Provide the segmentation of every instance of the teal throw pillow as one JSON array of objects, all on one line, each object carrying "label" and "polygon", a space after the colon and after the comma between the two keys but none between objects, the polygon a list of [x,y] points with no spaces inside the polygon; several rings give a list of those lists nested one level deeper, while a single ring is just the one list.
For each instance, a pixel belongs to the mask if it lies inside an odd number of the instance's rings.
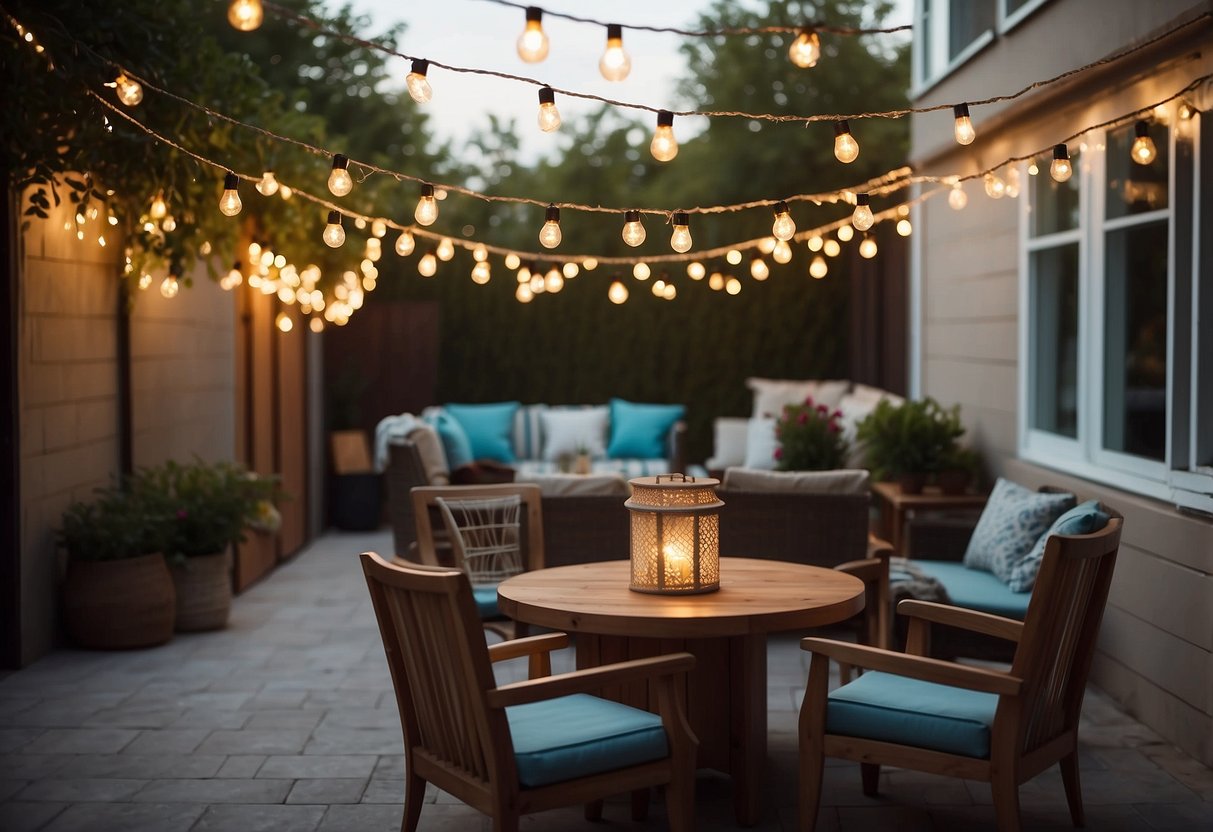
[{"label": "teal throw pillow", "polygon": [[1101,510],[1098,501],[1090,500],[1071,509],[1060,516],[1045,533],[1041,535],[1030,552],[1016,566],[1012,571],[1008,585],[1011,590],[1017,592],[1024,592],[1032,590],[1040,568],[1048,538],[1053,535],[1078,535],[1094,533],[1104,528],[1110,519],[1109,515]]},{"label": "teal throw pillow", "polygon": [[447,466],[451,471],[467,465],[474,461],[473,451],[469,438],[459,422],[446,412],[440,411],[428,415],[422,420],[435,429],[441,441],[447,460]]},{"label": "teal throw pillow", "polygon": [[685,407],[680,405],[633,403],[620,399],[610,399],[610,438],[606,454],[611,458],[629,458],[654,459],[667,457],[667,437],[674,424],[685,416]]},{"label": "teal throw pillow", "polygon": [[1075,505],[1075,495],[1036,492],[1005,479],[998,478],[971,538],[963,560],[965,567],[991,572],[1004,583],[1009,583],[1015,568],[1030,552],[1039,538],[1060,515]]},{"label": "teal throw pillow", "polygon": [[518,401],[486,404],[446,404],[443,409],[456,419],[467,434],[474,459],[490,459],[505,463],[516,462],[516,457],[511,440],[514,418],[520,406]]}]

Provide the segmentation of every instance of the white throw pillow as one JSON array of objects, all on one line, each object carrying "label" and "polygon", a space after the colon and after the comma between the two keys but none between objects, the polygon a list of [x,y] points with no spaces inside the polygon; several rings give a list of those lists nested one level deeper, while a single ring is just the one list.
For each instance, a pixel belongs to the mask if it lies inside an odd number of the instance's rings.
[{"label": "white throw pillow", "polygon": [[553,461],[566,454],[576,454],[580,448],[586,449],[592,458],[606,457],[606,440],[609,421],[609,410],[606,406],[571,410],[546,410],[539,413],[540,425],[543,438],[543,459]]},{"label": "white throw pillow", "polygon": [[807,380],[787,380],[752,377],[746,380],[746,384],[754,393],[752,417],[771,416],[777,418],[781,415],[784,406],[790,404],[802,404],[807,397],[812,397],[815,403],[835,408],[849,387],[849,382],[842,380],[829,381]]},{"label": "white throw pillow", "polygon": [[818,471],[779,471],[759,470],[743,467],[731,467],[725,472],[721,488],[725,490],[752,492],[781,493],[860,494],[866,494],[869,490],[869,472],[862,469],[841,469]]},{"label": "white throw pillow", "polygon": [[722,469],[742,464],[746,457],[749,426],[750,419],[725,417],[714,419],[714,436],[713,455],[704,464],[710,469]]},{"label": "white throw pillow", "polygon": [[775,452],[779,446],[775,433],[776,419],[767,417],[749,419],[744,466],[748,468],[774,470],[777,464],[775,457]]},{"label": "white throw pillow", "polygon": [[883,389],[861,384],[856,384],[849,395],[856,398],[869,402],[874,405],[884,398],[896,405],[904,404],[905,400],[904,398]]}]

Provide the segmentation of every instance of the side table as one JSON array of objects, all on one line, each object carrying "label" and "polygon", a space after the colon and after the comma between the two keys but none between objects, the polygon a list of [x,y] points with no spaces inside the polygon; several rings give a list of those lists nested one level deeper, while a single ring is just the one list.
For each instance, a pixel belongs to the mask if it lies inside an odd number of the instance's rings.
[{"label": "side table", "polygon": [[904,494],[896,482],[875,482],[871,488],[879,504],[881,519],[881,537],[890,542],[895,555],[904,556],[904,535],[905,525],[911,513],[918,511],[943,511],[957,509],[981,509],[987,501],[987,494],[967,493],[954,495],[942,493],[938,488],[928,487],[920,494]]}]

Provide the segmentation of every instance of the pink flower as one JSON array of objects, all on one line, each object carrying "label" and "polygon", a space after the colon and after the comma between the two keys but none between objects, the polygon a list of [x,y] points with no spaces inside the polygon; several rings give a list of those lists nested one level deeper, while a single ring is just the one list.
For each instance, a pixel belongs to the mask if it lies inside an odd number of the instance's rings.
[{"label": "pink flower", "polygon": [[801,412],[798,419],[799,424],[806,424],[808,419],[808,412]]},{"label": "pink flower", "polygon": [[781,447],[775,449],[774,454],[774,459],[778,460],[782,459],[783,450]]},{"label": "pink flower", "polygon": [[841,429],[840,425],[835,422],[828,422],[828,430],[832,433],[838,433]]},{"label": "pink flower", "polygon": [[816,410],[820,413],[824,415],[829,415],[829,409],[826,405],[822,404],[816,406]]},{"label": "pink flower", "polygon": [[833,419],[840,419],[844,416],[841,410],[835,410],[831,417]]},{"label": "pink flower", "polygon": [[814,402],[813,398],[811,396],[807,396],[804,401],[804,405],[811,407],[813,406]]}]

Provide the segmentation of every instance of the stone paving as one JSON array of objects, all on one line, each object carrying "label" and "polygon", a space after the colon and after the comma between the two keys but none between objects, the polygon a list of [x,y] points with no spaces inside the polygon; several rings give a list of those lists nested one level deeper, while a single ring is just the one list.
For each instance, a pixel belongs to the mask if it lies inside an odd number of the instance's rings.
[{"label": "stone paving", "polygon": [[[0,830],[226,831],[395,830],[400,827],[403,773],[399,724],[381,644],[356,555],[362,550],[390,551],[389,533],[328,535],[236,600],[228,630],[178,637],[154,650],[114,653],[62,650],[0,680]],[[1119,711],[1097,690],[1089,691],[1084,709],[1081,762],[1089,830],[1213,830],[1213,773]],[[827,770],[819,830],[958,830],[994,828],[989,789],[983,785],[886,768],[877,800],[862,796],[857,766],[836,761]],[[794,636],[771,640],[769,663],[770,760],[762,831],[795,828],[796,714],[808,666]],[[587,823],[577,808],[529,816],[522,827],[530,832],[666,828],[664,807],[655,801],[648,821],[632,824],[626,802],[610,801],[601,823]],[[1054,768],[1021,788],[1026,830],[1071,829],[1060,779]],[[489,830],[486,818],[436,790],[422,812],[420,828],[428,832]],[[728,779],[703,771],[697,785],[698,830],[734,829]],[[573,657],[564,650],[556,669],[571,669]],[[509,668],[502,673],[516,679],[524,668]]]}]

